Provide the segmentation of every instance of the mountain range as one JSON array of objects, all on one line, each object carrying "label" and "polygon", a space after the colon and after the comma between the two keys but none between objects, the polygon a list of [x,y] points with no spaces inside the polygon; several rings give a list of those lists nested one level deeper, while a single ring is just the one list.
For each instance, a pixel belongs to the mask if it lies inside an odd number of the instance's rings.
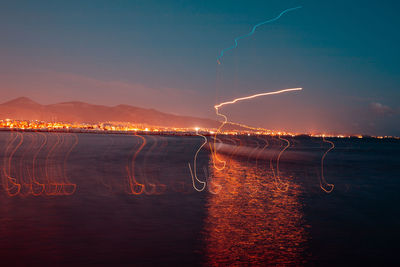
[{"label": "mountain range", "polygon": [[97,105],[76,101],[59,103],[47,105],[40,104],[26,97],[22,97],[0,104],[0,119],[31,120],[38,120],[48,122],[88,123],[92,124],[104,122],[129,122],[135,124],[143,124],[151,126],[190,128],[196,127],[207,128],[215,128],[219,126],[220,122],[209,119],[195,117],[174,115],[162,112],[152,109],[141,108],[128,105],[107,106],[101,105]]}]

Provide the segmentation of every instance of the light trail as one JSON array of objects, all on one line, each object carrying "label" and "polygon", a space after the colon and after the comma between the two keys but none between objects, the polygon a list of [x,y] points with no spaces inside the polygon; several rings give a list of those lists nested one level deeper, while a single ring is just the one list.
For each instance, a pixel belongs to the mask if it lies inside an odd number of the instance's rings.
[{"label": "light trail", "polygon": [[32,180],[31,175],[28,168],[27,168],[26,164],[24,164],[27,160],[28,156],[28,152],[32,152],[35,144],[34,136],[33,134],[28,132],[29,133],[26,133],[25,141],[30,139],[30,142],[28,142],[28,145],[23,151],[19,161],[19,170],[21,182],[20,183],[22,186],[22,188],[28,188],[28,192],[26,193],[21,191],[22,195],[25,196],[29,194],[32,187]]},{"label": "light trail", "polygon": [[251,99],[256,98],[262,96],[273,95],[287,92],[294,91],[299,91],[303,89],[304,88],[291,88],[287,89],[284,89],[276,91],[271,92],[261,93],[245,97],[237,98],[231,101],[224,102],[214,106],[214,108],[218,111],[219,108],[225,105],[232,104],[237,103],[235,102]]},{"label": "light trail", "polygon": [[37,193],[32,186],[32,195],[37,196],[41,195],[44,192],[45,188],[45,184],[40,183],[37,178],[38,178],[38,175],[36,175],[36,171],[35,167],[38,156],[40,152],[46,145],[48,141],[46,134],[39,132],[37,134],[43,137],[43,141],[40,146],[36,151],[36,152],[33,157],[32,162],[32,179],[33,183],[41,188],[41,191]]},{"label": "light trail", "polygon": [[148,195],[152,195],[156,193],[157,186],[156,183],[150,183],[147,177],[152,172],[148,172],[147,169],[148,162],[148,158],[151,153],[157,145],[158,143],[157,139],[153,136],[149,135],[150,136],[147,136],[149,140],[149,145],[153,140],[153,143],[148,149],[145,153],[143,159],[142,163],[141,174],[143,178],[143,183],[145,186],[144,194]]},{"label": "light trail", "polygon": [[[234,99],[234,100],[223,102],[214,106],[217,115],[220,116],[224,118],[224,120],[221,125],[217,130],[215,133],[214,137],[214,142],[212,154],[214,159],[213,161],[214,167],[216,170],[220,171],[224,169],[226,165],[226,162],[222,160],[219,160],[216,155],[216,144],[215,140],[218,133],[220,132],[224,125],[228,123],[228,119],[227,116],[219,112],[219,108],[220,108],[227,105],[234,104],[240,101],[248,100],[263,96],[282,94],[283,93],[296,91],[300,91],[304,88],[287,88],[289,89],[284,89],[276,91],[261,93],[244,97]],[[223,167],[221,168],[217,167],[215,162],[217,161],[223,163]],[[242,127],[249,128],[253,128],[248,126],[240,124]],[[233,123],[231,124],[235,124],[237,123]]]},{"label": "light trail", "polygon": [[[188,165],[190,172],[192,180],[193,187],[196,191],[200,192],[204,190],[207,184],[207,183],[202,181],[198,179],[197,174],[197,158],[198,154],[205,144],[207,144],[207,139],[205,136],[198,133],[198,129],[196,129],[196,135],[201,136],[204,140],[203,144],[202,144],[196,152],[194,157],[193,166],[193,171],[190,164],[188,161]],[[203,185],[201,189],[198,189],[195,184],[195,183],[194,179],[195,180]]]},{"label": "light trail", "polygon": [[[330,193],[332,192],[334,188],[334,184],[328,184],[324,177],[324,160],[328,152],[335,148],[335,146],[333,142],[325,139],[324,135],[322,138],[323,142],[331,144],[331,146],[323,155],[321,159],[321,176],[320,185],[321,189],[325,191],[326,193]],[[330,187],[330,189],[326,189],[324,188],[322,182]]]},{"label": "light trail", "polygon": [[[128,176],[129,193],[135,195],[139,195],[143,193],[145,189],[145,184],[143,184],[139,183],[136,179],[135,174],[136,159],[141,150],[145,147],[146,143],[146,139],[142,136],[136,134],[133,136],[138,137],[142,140],[142,142],[139,147],[134,153],[131,160],[131,168],[128,167],[130,166],[126,166],[126,168]],[[139,188],[139,191],[136,191],[136,188]]]},{"label": "light trail", "polygon": [[[23,142],[23,134],[17,132],[14,138],[11,134],[10,139],[10,140],[5,150],[4,157],[3,171],[4,177],[3,182],[3,186],[5,190],[10,197],[15,196],[19,194],[21,189],[21,184],[18,183],[16,178],[12,177],[11,174],[11,165],[12,159],[15,153],[22,144]],[[17,139],[18,141],[18,137],[20,137],[20,138],[19,142],[15,145],[14,149],[11,150],[12,146]],[[13,187],[12,188],[16,187],[16,191],[12,192],[10,186],[9,188],[9,183],[11,183]],[[8,174],[6,169],[6,168],[8,168]],[[10,154],[8,155],[9,150]]]},{"label": "light trail", "polygon": [[[287,183],[283,183],[280,178],[280,174],[279,165],[280,159],[283,153],[290,145],[290,144],[289,140],[285,139],[280,136],[278,136],[279,140],[285,141],[287,144],[280,152],[277,158],[276,167],[277,173],[275,183],[276,181],[276,186],[279,191],[285,192],[288,190],[289,184]],[[284,185],[284,189],[282,190],[280,186],[278,186],[279,184]]]},{"label": "light trail", "polygon": [[261,26],[265,24],[273,22],[277,20],[284,14],[291,11],[301,8],[301,6],[297,6],[299,7],[290,8],[283,11],[277,16],[276,17],[259,23],[254,26],[250,32],[244,35],[242,35],[234,39],[235,44],[233,46],[223,49],[217,59],[218,64],[222,64],[221,63],[220,59],[223,57],[224,53],[228,51],[237,47],[238,46],[238,42],[239,40],[250,36],[253,35],[257,27]]}]

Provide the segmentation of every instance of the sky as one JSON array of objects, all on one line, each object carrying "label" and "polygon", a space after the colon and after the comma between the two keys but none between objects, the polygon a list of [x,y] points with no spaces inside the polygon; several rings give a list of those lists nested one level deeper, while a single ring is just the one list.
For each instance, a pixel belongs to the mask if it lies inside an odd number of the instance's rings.
[{"label": "sky", "polygon": [[[218,103],[253,94],[302,86],[303,91],[263,97],[224,107],[221,111],[232,121],[269,129],[319,133],[344,133],[400,136],[400,54],[398,49],[400,20],[398,1],[288,1],[284,0],[244,1],[155,1],[149,0],[77,1],[9,1],[1,0],[0,16],[0,103],[25,95],[42,104],[79,100],[95,104],[110,105],[124,104],[155,109],[169,113],[202,117],[217,118],[213,106]],[[222,49],[232,46],[235,38],[251,31],[254,25],[277,16],[283,10],[298,6],[303,8],[284,14],[279,20],[258,27],[252,35],[238,41],[237,48],[225,52],[220,65],[216,62]]]}]

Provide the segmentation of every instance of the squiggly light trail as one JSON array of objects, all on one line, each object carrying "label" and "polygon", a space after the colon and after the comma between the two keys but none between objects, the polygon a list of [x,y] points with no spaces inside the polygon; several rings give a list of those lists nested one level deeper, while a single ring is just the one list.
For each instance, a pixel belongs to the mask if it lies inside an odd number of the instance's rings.
[{"label": "squiggly light trail", "polygon": [[[323,154],[323,155],[321,159],[321,176],[320,185],[321,189],[325,191],[326,193],[330,193],[332,192],[334,188],[334,184],[330,184],[325,180],[324,173],[324,160],[329,151],[330,151],[335,148],[335,144],[331,141],[325,139],[325,136],[322,137],[323,142],[328,143],[332,146]],[[329,189],[325,189],[323,185],[323,183],[329,186],[331,188]]]},{"label": "squiggly light trail", "polygon": [[277,20],[284,14],[291,11],[301,8],[301,6],[297,6],[299,7],[290,8],[283,11],[276,17],[272,19],[267,20],[257,24],[252,28],[251,32],[248,33],[244,35],[238,37],[234,39],[235,44],[233,46],[223,49],[217,59],[218,64],[221,64],[220,60],[223,56],[226,51],[236,48],[238,44],[238,40],[251,36],[255,32],[256,28],[265,24],[273,22]]},{"label": "squiggly light trail", "polygon": [[[197,162],[197,158],[198,154],[204,145],[207,144],[207,139],[205,136],[198,133],[198,129],[196,129],[196,135],[201,136],[204,140],[203,144],[199,147],[195,154],[193,164],[193,171],[190,164],[188,161],[188,165],[189,169],[192,179],[193,188],[197,191],[200,192],[204,190],[206,186],[207,182],[202,181],[198,179],[197,174],[197,165],[196,167]],[[195,184],[195,180],[203,185],[202,188],[198,189]]]},{"label": "squiggly light trail", "polygon": [[[285,147],[282,149],[278,155],[276,163],[276,171],[277,169],[275,180],[276,186],[278,190],[284,192],[288,190],[289,184],[287,183],[282,183],[282,181],[280,179],[280,172],[279,165],[280,159],[283,153],[290,145],[289,139],[288,141],[287,139],[280,137],[282,136],[278,136],[279,140],[285,141],[287,143]],[[280,185],[284,185],[284,189],[281,189]]]}]

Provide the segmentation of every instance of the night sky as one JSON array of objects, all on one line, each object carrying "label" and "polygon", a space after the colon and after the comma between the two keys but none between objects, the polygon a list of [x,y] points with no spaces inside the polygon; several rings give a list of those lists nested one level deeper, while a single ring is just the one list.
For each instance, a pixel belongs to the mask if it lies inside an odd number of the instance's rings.
[{"label": "night sky", "polygon": [[[0,103],[21,96],[27,96],[42,104],[76,100],[105,105],[128,104],[178,114],[215,118],[213,106],[217,103],[252,94],[302,86],[304,91],[264,97],[223,108],[230,120],[268,128],[306,132],[357,133],[379,135],[400,135],[400,55],[399,51],[400,5],[399,1],[215,1],[99,1],[0,1]],[[255,24],[274,17],[284,10],[297,6],[303,8],[284,14],[279,20],[259,27],[252,36],[239,41],[237,48],[226,52],[219,66],[216,59],[222,49],[232,46],[236,37],[248,33]]]}]

